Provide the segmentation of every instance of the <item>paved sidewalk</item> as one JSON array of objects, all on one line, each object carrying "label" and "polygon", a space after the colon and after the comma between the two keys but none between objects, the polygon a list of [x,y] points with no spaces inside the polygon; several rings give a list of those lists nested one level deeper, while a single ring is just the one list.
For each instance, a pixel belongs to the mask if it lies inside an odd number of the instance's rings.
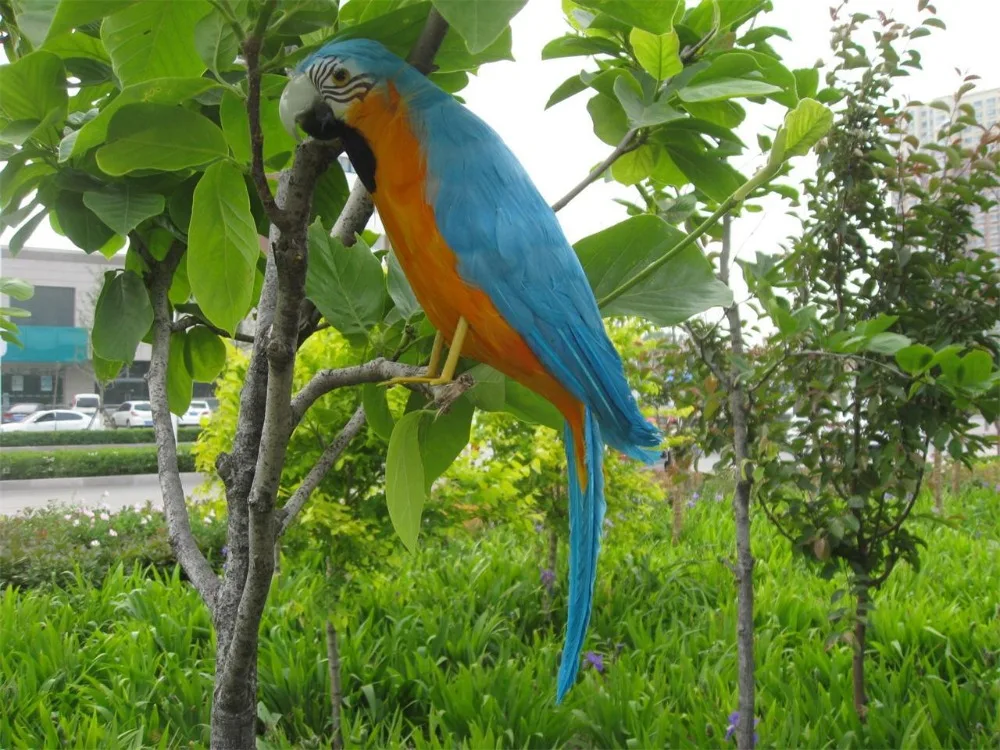
[{"label": "paved sidewalk", "polygon": [[[162,497],[157,473],[145,475],[16,480],[0,481],[0,515],[12,515],[27,508],[42,508],[50,504],[94,507],[106,504],[115,509],[149,501],[157,508],[162,508]],[[206,475],[198,473],[181,473],[181,480],[186,495],[198,499],[205,498],[204,492],[194,492],[206,479]]]}]

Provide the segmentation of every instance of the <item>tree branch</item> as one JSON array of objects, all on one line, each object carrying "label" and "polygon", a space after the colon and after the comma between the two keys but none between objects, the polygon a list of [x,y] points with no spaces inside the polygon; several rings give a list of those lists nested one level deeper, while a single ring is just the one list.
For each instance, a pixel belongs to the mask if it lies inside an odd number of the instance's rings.
[{"label": "tree branch", "polygon": [[284,230],[289,227],[290,218],[277,204],[268,184],[263,163],[263,135],[260,119],[260,96],[261,74],[259,58],[264,33],[268,22],[277,4],[277,0],[266,0],[262,7],[253,31],[243,42],[243,52],[247,65],[248,91],[247,108],[249,123],[252,157],[251,174],[258,195],[271,223]]},{"label": "tree branch", "polygon": [[565,196],[554,203],[551,207],[554,212],[558,212],[563,208],[592,183],[598,179],[622,156],[636,149],[645,142],[645,135],[640,135],[638,129],[630,129],[608,157],[590,171],[586,177],[569,191]]},{"label": "tree branch", "polygon": [[381,358],[378,358],[361,365],[337,369],[328,369],[317,372],[313,377],[291,400],[292,424],[298,424],[312,404],[324,395],[338,388],[385,381],[397,377],[415,376],[421,373],[423,368],[415,366],[402,364]]},{"label": "tree branch", "polygon": [[203,326],[220,336],[244,343],[254,343],[255,338],[249,335],[237,333],[232,334],[193,315],[185,315],[173,322],[171,326],[171,331],[185,331],[195,326]]},{"label": "tree branch", "polygon": [[318,461],[314,465],[300,485],[277,515],[278,531],[279,536],[283,534],[308,500],[315,489],[349,444],[365,425],[365,413],[363,407],[358,407],[354,414],[334,440],[326,447]]},{"label": "tree branch", "polygon": [[436,69],[433,61],[448,30],[448,24],[433,6],[426,20],[420,36],[407,57],[407,62],[422,73],[426,75]]},{"label": "tree branch", "polygon": [[171,315],[168,294],[174,272],[185,250],[184,245],[176,241],[163,262],[154,261],[151,267],[150,296],[154,313],[152,351],[147,378],[156,440],[159,478],[171,546],[178,561],[210,610],[214,608],[219,580],[199,548],[192,533],[182,485],[179,474],[176,446],[167,396],[167,376],[171,329]]}]

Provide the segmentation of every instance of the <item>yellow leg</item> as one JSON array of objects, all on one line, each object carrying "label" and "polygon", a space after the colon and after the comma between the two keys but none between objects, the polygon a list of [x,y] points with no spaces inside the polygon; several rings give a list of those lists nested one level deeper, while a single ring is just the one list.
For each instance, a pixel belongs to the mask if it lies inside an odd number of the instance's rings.
[{"label": "yellow leg", "polygon": [[452,381],[468,329],[468,323],[464,317],[460,317],[449,349],[449,353],[440,375],[434,375],[433,373],[437,366],[443,346],[443,337],[438,332],[432,353],[427,376],[399,377],[386,381],[383,385],[389,386],[407,383],[424,383],[430,385],[442,385]]},{"label": "yellow leg", "polygon": [[444,344],[444,339],[441,332],[437,330],[433,344],[429,362],[427,368],[427,377],[436,377],[439,373],[440,362]]}]

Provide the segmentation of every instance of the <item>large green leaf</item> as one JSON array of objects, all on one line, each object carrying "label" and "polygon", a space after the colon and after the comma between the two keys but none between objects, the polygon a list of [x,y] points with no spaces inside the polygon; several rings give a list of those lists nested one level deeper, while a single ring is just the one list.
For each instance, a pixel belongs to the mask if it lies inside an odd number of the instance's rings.
[{"label": "large green leaf", "polygon": [[591,116],[595,135],[609,145],[617,146],[629,130],[628,119],[626,114],[619,101],[609,96],[599,94],[588,100],[587,109]]},{"label": "large green leaf", "polygon": [[[248,166],[251,161],[251,150],[249,126],[245,99],[230,90],[225,92],[220,107],[220,120],[227,141],[237,161]],[[287,132],[282,124],[278,110],[278,101],[264,98],[261,102],[261,125],[264,136],[263,153],[266,161],[281,153],[292,153],[295,148],[295,141]]]},{"label": "large green leaf", "polygon": [[108,128],[114,115],[123,107],[130,104],[144,103],[176,104],[187,100],[214,88],[220,87],[218,83],[205,78],[161,78],[140,83],[126,88],[108,104],[104,107],[96,117],[85,124],[77,131],[64,138],[64,143],[69,142],[67,149],[60,146],[60,161],[65,161],[71,157],[79,155],[104,142],[108,133]]},{"label": "large green leaf", "polygon": [[390,439],[395,426],[395,422],[388,406],[387,399],[387,389],[380,384],[369,383],[362,386],[362,403],[365,410],[366,418],[369,425],[378,436],[386,440]]},{"label": "large green leaf", "polygon": [[623,155],[611,166],[611,174],[615,180],[625,185],[634,185],[649,177],[654,171],[659,153],[661,148],[652,144],[645,144]]},{"label": "large green leaf", "polygon": [[126,184],[119,184],[101,192],[89,191],[83,194],[83,204],[96,214],[104,223],[118,234],[125,235],[145,220],[163,213],[165,206],[164,196],[154,193],[143,193],[135,191],[132,187]]},{"label": "large green leaf", "polygon": [[681,0],[578,0],[578,5],[601,12],[630,26],[634,26],[654,34],[664,34],[672,30],[677,11],[683,12],[684,4]]},{"label": "large green leaf", "polygon": [[359,239],[349,248],[337,239],[330,236],[317,220],[309,229],[310,256],[306,281],[306,292],[308,297],[331,325],[345,335],[366,335],[371,328],[381,320],[385,304],[386,286],[385,277],[380,263],[365,243]]},{"label": "large green leaf", "polygon": [[19,30],[31,43],[36,48],[42,45],[48,33],[59,0],[32,0],[29,4],[23,5],[18,9],[16,21]]},{"label": "large green leaf", "polygon": [[132,271],[120,273],[110,271],[105,274],[104,284],[95,307],[92,341],[95,354],[104,359],[114,362],[132,362],[138,345],[148,331],[153,321],[153,311],[146,288],[140,276]]},{"label": "large green leaf", "polygon": [[115,232],[92,211],[85,205],[82,194],[66,191],[59,195],[53,207],[53,212],[62,231],[73,244],[89,253],[100,250],[115,236]]},{"label": "large green leaf", "polygon": [[193,296],[210,322],[232,334],[251,306],[255,263],[260,251],[259,241],[250,210],[247,188],[241,172],[231,164],[218,162],[207,169],[195,189],[192,213],[188,234],[187,269]]},{"label": "large green leaf", "polygon": [[107,360],[94,353],[92,356],[92,361],[95,377],[101,383],[108,383],[116,379],[124,366],[125,362]]},{"label": "large green leaf", "polygon": [[[27,55],[12,63],[0,67],[0,126],[4,126],[5,140],[21,143],[32,135],[47,144],[53,144],[58,141],[59,131],[65,118],[68,98],[66,75],[63,61],[56,55],[43,49]],[[8,132],[17,133],[12,137],[6,136]]]},{"label": "large green leaf", "polygon": [[195,45],[194,33],[197,22],[211,10],[211,6],[202,0],[187,0],[164,2],[145,0],[122,10],[107,18],[101,26],[101,37],[112,60],[115,73],[123,86],[162,77],[199,77],[206,68]]},{"label": "large green leaf", "polygon": [[[732,294],[728,287],[716,279],[711,264],[697,246],[691,246],[662,266],[651,276],[603,308],[602,315],[636,315],[662,326],[676,325],[696,314],[717,306],[732,304]],[[597,298],[601,299],[678,244],[684,235],[658,217],[641,214],[579,241],[575,248]]]},{"label": "large green leaf", "polygon": [[446,413],[440,415],[428,411],[429,416],[421,424],[419,437],[420,451],[423,468],[425,487],[429,492],[431,484],[446,471],[469,441],[472,417],[475,410],[473,405],[467,398],[463,397],[455,401]]},{"label": "large green leaf", "polygon": [[185,354],[188,369],[193,379],[200,382],[212,383],[225,366],[226,358],[226,348],[222,340],[215,332],[204,326],[194,326],[187,333],[185,348]]},{"label": "large green leaf", "polygon": [[588,37],[576,35],[567,35],[550,41],[543,47],[541,55],[543,60],[580,56],[590,56],[601,54],[616,56],[621,52],[621,47],[613,41],[600,37]]},{"label": "large green leaf", "polygon": [[812,99],[805,98],[801,100],[794,110],[786,114],[783,126],[775,137],[771,153],[771,162],[778,162],[797,156],[806,154],[829,130],[833,121],[832,111],[824,105]]},{"label": "large green leaf", "polygon": [[167,374],[167,386],[168,406],[170,411],[179,416],[185,413],[191,401],[193,390],[193,379],[186,360],[187,343],[188,335],[183,331],[177,331],[170,334]]},{"label": "large green leaf", "polygon": [[47,38],[52,39],[72,29],[113,14],[133,4],[137,0],[59,0],[58,6],[48,30]]},{"label": "large green leaf", "polygon": [[499,37],[511,20],[526,4],[527,0],[433,0],[433,4],[446,21],[462,35],[472,53],[478,53],[485,49]]},{"label": "large green leaf", "polygon": [[564,419],[555,406],[524,386],[486,365],[481,364],[475,366],[468,371],[477,384],[467,392],[467,398],[477,407],[485,411],[497,412],[504,411],[527,423],[544,425],[557,430],[562,429]]},{"label": "large green leaf", "polygon": [[553,91],[545,106],[546,109],[585,90],[588,87],[579,74],[569,78]]},{"label": "large green leaf", "polygon": [[394,252],[390,251],[387,258],[388,269],[387,278],[388,291],[400,316],[404,321],[408,321],[423,311],[416,298]]},{"label": "large green leaf", "polygon": [[676,145],[667,145],[666,148],[671,160],[693,184],[715,201],[720,202],[725,200],[745,182],[744,177],[724,160],[700,151]]},{"label": "large green leaf", "polygon": [[338,162],[330,165],[316,183],[313,195],[311,219],[319,218],[326,229],[331,229],[340,215],[350,193],[350,189],[343,170]]},{"label": "large green leaf", "polygon": [[648,73],[659,81],[665,80],[679,73],[683,68],[683,64],[680,59],[680,42],[677,34],[674,30],[663,34],[653,34],[636,27],[630,34],[630,39],[636,59]]},{"label": "large green leaf", "polygon": [[390,519],[397,534],[410,552],[415,552],[422,511],[426,496],[424,472],[420,451],[420,428],[423,421],[431,416],[429,412],[413,411],[403,416],[396,424],[389,442],[386,458],[386,498]]},{"label": "large green leaf", "polygon": [[137,170],[157,170],[173,171],[199,166],[228,155],[228,147],[222,131],[208,118],[181,107],[158,104],[132,104],[122,108],[114,116],[108,129],[108,143],[97,151],[97,165],[108,175],[118,176]]},{"label": "large green leaf", "polygon": [[626,114],[630,124],[633,128],[654,126],[684,117],[684,112],[671,107],[668,103],[667,97],[661,97],[659,101],[648,103],[644,102],[641,93],[636,90],[636,85],[630,76],[621,76],[614,81],[614,91]]},{"label": "large green leaf", "polygon": [[693,83],[677,92],[680,99],[685,102],[696,103],[720,101],[740,97],[751,97],[764,96],[781,91],[780,87],[757,79],[739,78],[719,78]]},{"label": "large green leaf", "polygon": [[218,10],[214,10],[197,22],[194,28],[194,44],[203,63],[218,76],[221,72],[233,68],[239,49],[239,41],[234,30],[231,25]]}]

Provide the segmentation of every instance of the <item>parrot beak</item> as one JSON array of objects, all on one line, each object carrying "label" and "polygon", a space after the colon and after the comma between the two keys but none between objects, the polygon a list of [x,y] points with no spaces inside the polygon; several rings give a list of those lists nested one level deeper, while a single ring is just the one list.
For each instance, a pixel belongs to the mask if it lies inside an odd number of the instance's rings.
[{"label": "parrot beak", "polygon": [[322,98],[308,76],[301,74],[292,77],[282,93],[279,104],[279,116],[287,132],[297,141],[301,141],[298,126],[309,135],[320,140],[329,140],[335,137],[339,125],[331,109]]}]

